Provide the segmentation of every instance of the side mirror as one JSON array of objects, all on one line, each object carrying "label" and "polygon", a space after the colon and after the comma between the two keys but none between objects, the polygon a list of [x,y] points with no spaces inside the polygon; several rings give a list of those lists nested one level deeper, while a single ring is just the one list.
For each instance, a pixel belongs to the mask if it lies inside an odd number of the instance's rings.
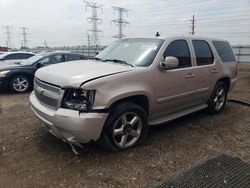
[{"label": "side mirror", "polygon": [[160,62],[160,68],[163,70],[167,70],[177,68],[179,64],[179,62],[177,58],[170,56],[169,56],[165,58],[163,62]]},{"label": "side mirror", "polygon": [[44,67],[43,66],[43,64],[39,63],[38,62],[35,66],[38,68]]}]

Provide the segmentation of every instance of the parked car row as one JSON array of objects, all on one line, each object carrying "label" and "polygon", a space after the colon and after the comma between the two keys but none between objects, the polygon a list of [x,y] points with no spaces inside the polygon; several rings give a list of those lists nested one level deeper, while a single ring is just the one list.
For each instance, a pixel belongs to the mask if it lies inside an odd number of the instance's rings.
[{"label": "parked car row", "polygon": [[74,152],[76,146],[82,147],[82,143],[93,141],[97,142],[106,149],[113,151],[118,151],[130,148],[142,143],[145,139],[149,126],[158,125],[205,108],[211,113],[220,113],[226,105],[228,92],[234,88],[237,80],[237,63],[231,47],[227,41],[204,38],[179,37],[164,39],[122,39],[115,42],[101,52],[92,60],[63,63],[42,68],[35,73],[34,90],[30,96],[31,107],[34,113],[46,126],[49,132],[55,136],[70,144]]},{"label": "parked car row", "polygon": [[[75,53],[67,52],[54,52],[40,53],[36,55],[29,53],[14,52],[12,53],[8,53],[4,55],[4,59],[8,62],[0,63],[0,88],[5,89],[9,89],[13,92],[20,93],[28,91],[33,89],[33,81],[35,72],[40,68],[46,66],[59,63],[70,61],[81,60],[85,60],[87,59],[84,55]],[[25,53],[27,55],[25,57],[30,57],[25,60],[21,61],[10,61],[6,60],[11,58],[13,54],[18,55],[18,57],[24,57]]]}]

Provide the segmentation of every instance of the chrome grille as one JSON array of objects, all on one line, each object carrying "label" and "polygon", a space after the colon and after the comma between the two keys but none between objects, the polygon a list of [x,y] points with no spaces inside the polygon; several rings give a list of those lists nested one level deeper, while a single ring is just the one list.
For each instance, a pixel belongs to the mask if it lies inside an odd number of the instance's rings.
[{"label": "chrome grille", "polygon": [[41,81],[36,78],[35,77],[34,83],[38,86],[44,89],[54,92],[59,94],[61,89],[58,87],[51,85],[48,84]]},{"label": "chrome grille", "polygon": [[63,92],[60,87],[57,87],[53,85],[46,83],[36,78],[34,80],[34,91],[37,98],[40,102],[54,109],[58,109],[60,106],[61,101],[63,94]]}]

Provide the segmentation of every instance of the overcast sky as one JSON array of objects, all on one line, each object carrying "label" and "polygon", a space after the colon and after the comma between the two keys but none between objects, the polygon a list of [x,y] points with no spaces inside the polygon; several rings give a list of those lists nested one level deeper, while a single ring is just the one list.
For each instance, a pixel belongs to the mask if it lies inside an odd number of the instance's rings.
[{"label": "overcast sky", "polygon": [[[103,11],[98,11],[98,16],[104,21],[97,27],[104,32],[100,36],[100,44],[107,45],[115,39],[111,37],[117,34],[118,28],[113,24],[111,24],[111,20],[116,18],[117,16],[112,9],[112,6],[117,6],[129,9],[128,15],[126,19],[131,25],[125,28],[126,37],[153,37],[158,30],[161,34],[161,37],[165,38],[169,36],[178,35],[189,35],[192,15],[195,14],[196,24],[195,33],[199,36],[206,36],[227,39],[233,44],[250,44],[250,0],[150,0],[96,0],[95,2],[103,5]],[[6,36],[4,26],[11,26],[11,36],[12,42],[15,47],[20,47],[22,38],[20,27],[27,27],[29,33],[28,38],[30,47],[37,46],[43,46],[46,39],[48,46],[60,46],[83,45],[87,43],[87,30],[91,28],[91,24],[85,19],[91,15],[91,8],[86,11],[85,4],[80,0],[0,0],[0,46],[6,46]]]}]

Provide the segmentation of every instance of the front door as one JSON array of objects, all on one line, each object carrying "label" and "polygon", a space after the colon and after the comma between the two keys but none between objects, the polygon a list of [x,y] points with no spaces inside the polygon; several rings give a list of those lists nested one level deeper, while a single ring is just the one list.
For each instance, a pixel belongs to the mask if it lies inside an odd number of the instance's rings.
[{"label": "front door", "polygon": [[189,45],[186,40],[176,40],[171,42],[166,49],[164,53],[164,58],[168,56],[172,56],[178,58],[179,64],[177,68],[170,70],[163,71],[157,68],[155,73],[156,97],[157,108],[152,118],[157,118],[173,113],[183,110],[189,107],[197,105],[196,96],[196,84],[199,78],[197,78],[193,71],[191,58]]}]

